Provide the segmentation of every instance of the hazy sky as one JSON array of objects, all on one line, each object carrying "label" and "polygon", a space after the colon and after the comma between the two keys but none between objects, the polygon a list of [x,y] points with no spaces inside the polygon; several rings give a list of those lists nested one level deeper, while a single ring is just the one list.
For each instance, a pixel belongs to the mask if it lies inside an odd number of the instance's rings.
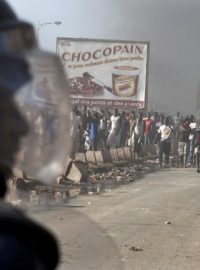
[{"label": "hazy sky", "polygon": [[200,22],[200,0],[100,0],[36,0],[32,1],[28,0],[9,0],[19,16],[33,23],[37,29],[38,21],[45,22],[61,21],[62,25],[58,26],[54,25],[48,25],[41,29],[39,37],[42,47],[55,52],[57,36],[68,37],[97,38],[128,40],[147,41],[151,41],[150,54],[149,103],[155,109],[159,111],[170,112],[175,112],[179,110],[184,113],[196,112],[197,94],[197,84],[200,83],[200,36],[199,32]]}]

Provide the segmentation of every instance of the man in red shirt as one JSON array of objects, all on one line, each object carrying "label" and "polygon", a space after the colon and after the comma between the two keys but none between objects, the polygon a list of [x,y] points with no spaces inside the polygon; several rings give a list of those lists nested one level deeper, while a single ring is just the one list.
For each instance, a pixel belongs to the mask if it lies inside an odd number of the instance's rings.
[{"label": "man in red shirt", "polygon": [[151,138],[152,128],[153,120],[150,118],[151,116],[149,112],[147,115],[147,118],[144,119],[144,145],[146,146],[151,144]]}]

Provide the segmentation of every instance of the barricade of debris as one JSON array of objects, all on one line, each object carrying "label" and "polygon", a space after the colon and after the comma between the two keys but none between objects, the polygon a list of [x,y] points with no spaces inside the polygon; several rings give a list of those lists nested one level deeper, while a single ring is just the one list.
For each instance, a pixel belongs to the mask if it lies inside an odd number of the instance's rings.
[{"label": "barricade of debris", "polygon": [[132,182],[140,178],[144,177],[145,174],[153,172],[159,170],[159,161],[154,159],[155,160],[147,159],[138,159],[140,160],[136,160],[132,163],[126,164],[125,166],[117,167],[113,167],[109,169],[102,168],[101,171],[91,173],[88,179],[88,183],[92,184],[91,185],[88,190],[89,190],[88,193],[91,194],[93,193],[96,194],[100,193],[100,191],[104,191],[107,189],[111,189],[116,187],[119,185],[125,184],[131,182]]},{"label": "barricade of debris", "polygon": [[[56,202],[66,202],[70,198],[76,197],[80,194],[99,194],[104,191],[109,190],[123,184],[132,182],[142,177],[146,174],[159,170],[159,162],[157,158],[146,157],[135,160],[132,158],[127,158],[127,160],[122,160],[125,155],[123,154],[129,152],[113,149],[111,152],[113,158],[111,162],[95,162],[98,161],[92,153],[88,153],[91,162],[83,160],[69,160],[68,164],[67,164],[63,174],[59,177],[54,185],[47,185],[37,180],[28,178],[22,173],[17,176],[15,175],[10,181],[11,194],[9,200],[14,203],[18,204],[20,200],[28,202],[32,204],[45,204],[49,201]],[[97,157],[101,159],[102,153],[99,152]]]}]

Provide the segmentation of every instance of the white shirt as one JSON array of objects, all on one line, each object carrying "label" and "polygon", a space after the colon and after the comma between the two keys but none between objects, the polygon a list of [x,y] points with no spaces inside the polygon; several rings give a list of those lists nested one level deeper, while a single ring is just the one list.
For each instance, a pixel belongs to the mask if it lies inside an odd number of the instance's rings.
[{"label": "white shirt", "polygon": [[171,128],[169,126],[163,125],[161,126],[160,127],[158,131],[158,133],[161,133],[161,141],[162,141],[170,139],[171,132]]},{"label": "white shirt", "polygon": [[[191,129],[191,131],[194,131],[196,129],[197,125],[194,121],[193,123],[189,123],[191,124],[189,125]],[[189,140],[193,140],[194,136],[194,134],[190,134],[189,136]]]},{"label": "white shirt", "polygon": [[112,115],[111,118],[111,132],[119,129],[120,127],[119,128],[120,120],[120,116],[116,116]]},{"label": "white shirt", "polygon": [[102,130],[106,130],[107,126],[106,120],[102,118],[101,120],[100,118],[100,122],[99,129]]}]

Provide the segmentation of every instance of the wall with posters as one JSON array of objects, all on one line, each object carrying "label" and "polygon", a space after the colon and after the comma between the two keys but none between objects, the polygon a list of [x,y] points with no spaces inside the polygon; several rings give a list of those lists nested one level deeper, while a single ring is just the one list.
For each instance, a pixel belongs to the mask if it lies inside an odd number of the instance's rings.
[{"label": "wall with posters", "polygon": [[68,75],[71,97],[73,105],[82,105],[98,107],[144,109],[147,102],[147,88],[149,52],[149,42],[121,41],[66,38],[61,38],[57,38],[57,53],[59,56]]}]

